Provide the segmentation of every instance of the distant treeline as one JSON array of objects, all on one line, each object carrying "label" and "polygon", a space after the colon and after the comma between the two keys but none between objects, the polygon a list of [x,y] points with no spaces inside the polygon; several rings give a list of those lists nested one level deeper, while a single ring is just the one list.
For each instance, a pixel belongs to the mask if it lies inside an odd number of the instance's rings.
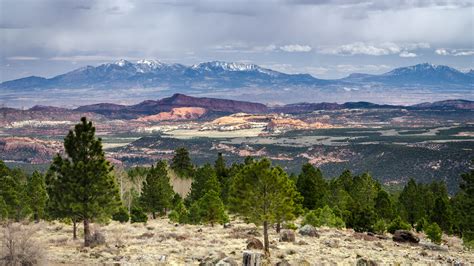
[{"label": "distant treeline", "polygon": [[[302,165],[300,173],[288,175],[281,167],[272,165],[271,161],[265,158],[258,160],[248,157],[243,162],[227,165],[224,157],[220,152],[214,164],[193,165],[187,149],[183,147],[177,148],[171,162],[159,161],[151,167],[135,167],[127,171],[116,169],[105,159],[100,138],[95,138],[95,128],[84,117],[65,138],[64,145],[67,156],[56,155],[47,173],[35,172],[29,176],[19,169],[10,169],[0,160],[0,217],[2,221],[41,220],[60,220],[74,224],[74,237],[76,237],[76,223],[83,222],[85,246],[89,245],[91,240],[90,223],[104,223],[111,219],[123,222],[146,222],[149,217],[166,216],[173,222],[185,224],[227,224],[230,220],[228,215],[236,215],[248,222],[264,226],[264,247],[268,252],[268,230],[273,227],[278,231],[282,228],[295,229],[293,220],[302,216],[302,223],[316,226],[344,227],[381,234],[401,229],[425,231],[432,241],[439,243],[441,231],[461,236],[467,246],[472,246],[474,239],[474,170],[462,175],[460,190],[455,196],[449,197],[445,182],[417,183],[411,178],[400,192],[388,193],[379,182],[373,179],[369,173],[354,176],[348,169],[332,180],[324,179],[322,171],[308,163]],[[191,191],[183,198],[174,191],[169,179],[173,176],[192,180]]]}]

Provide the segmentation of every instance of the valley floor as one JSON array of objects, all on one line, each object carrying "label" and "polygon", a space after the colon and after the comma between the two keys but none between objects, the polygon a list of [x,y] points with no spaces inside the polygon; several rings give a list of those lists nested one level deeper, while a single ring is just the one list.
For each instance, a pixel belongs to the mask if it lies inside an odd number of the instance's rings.
[{"label": "valley floor", "polygon": [[[19,225],[22,233],[33,238],[29,241],[36,242],[34,246],[43,256],[40,264],[55,265],[90,265],[94,264],[151,265],[198,265],[202,261],[216,261],[220,258],[229,257],[241,266],[243,252],[246,248],[246,240],[254,235],[262,241],[261,228],[239,222],[233,221],[230,229],[217,226],[175,225],[167,219],[156,219],[145,224],[121,224],[113,221],[108,225],[93,227],[105,236],[106,244],[92,248],[84,248],[82,239],[72,240],[72,226],[56,222],[52,223],[42,222],[38,224]],[[318,228],[320,237],[302,236],[296,232],[296,242],[279,242],[279,235],[272,229],[270,230],[271,266],[284,259],[292,265],[354,265],[363,258],[374,262],[378,265],[405,265],[409,264],[424,265],[462,263],[466,265],[474,264],[474,253],[463,249],[460,238],[443,235],[443,244],[439,246],[433,245],[420,233],[421,242],[416,245],[393,242],[390,235],[383,238],[355,232],[351,230],[340,230],[325,228]],[[2,230],[2,240],[6,237],[5,230]],[[79,238],[83,228],[79,227]]]}]

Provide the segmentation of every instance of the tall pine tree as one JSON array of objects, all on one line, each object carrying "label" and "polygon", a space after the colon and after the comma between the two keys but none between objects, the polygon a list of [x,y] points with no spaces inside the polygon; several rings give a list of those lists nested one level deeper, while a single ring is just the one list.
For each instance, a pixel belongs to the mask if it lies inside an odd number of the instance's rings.
[{"label": "tall pine tree", "polygon": [[302,172],[298,177],[296,185],[299,192],[303,197],[303,207],[307,209],[315,209],[324,207],[326,203],[327,191],[327,183],[323,178],[322,174],[320,170],[315,168],[309,163],[305,163],[302,167]]},{"label": "tall pine tree", "polygon": [[140,201],[142,205],[147,212],[151,212],[154,220],[156,217],[156,211],[161,215],[165,214],[167,209],[171,208],[174,192],[170,182],[167,169],[167,165],[165,161],[158,161],[156,165],[151,168],[146,177],[146,179],[143,184],[142,195],[141,193]]},{"label": "tall pine tree", "polygon": [[65,211],[59,207],[58,213],[66,213],[72,216],[71,219],[79,219],[83,221],[84,229],[84,246],[90,246],[92,240],[91,238],[90,223],[97,219],[110,218],[117,210],[121,205],[119,192],[115,178],[112,174],[113,168],[106,159],[102,146],[101,138],[95,138],[95,129],[90,121],[83,117],[80,123],[76,125],[74,129],[70,131],[64,140],[64,146],[67,156],[63,157],[59,154],[55,157],[51,166],[51,170],[54,174],[51,179],[50,188],[53,192],[56,204],[51,207],[59,206],[61,204],[66,204]]},{"label": "tall pine tree", "polygon": [[45,209],[48,198],[44,176],[40,172],[35,171],[29,178],[27,182],[26,192],[27,194],[29,206],[33,213],[33,219],[37,222],[45,216]]},{"label": "tall pine tree", "polygon": [[191,160],[189,155],[189,151],[184,147],[180,147],[175,150],[175,154],[173,158],[172,159],[171,167],[176,174],[180,177],[185,178],[189,178],[193,176],[194,171],[194,167]]},{"label": "tall pine tree", "polygon": [[294,196],[297,194],[295,186],[286,173],[279,167],[272,167],[271,162],[267,159],[263,159],[259,161],[248,161],[244,167],[235,176],[232,182],[230,203],[232,211],[248,219],[249,221],[259,225],[263,224],[264,240],[264,244],[265,252],[269,254],[268,226],[277,221],[278,216],[284,213],[288,214],[288,220],[292,220],[291,214],[295,213],[296,204]]}]

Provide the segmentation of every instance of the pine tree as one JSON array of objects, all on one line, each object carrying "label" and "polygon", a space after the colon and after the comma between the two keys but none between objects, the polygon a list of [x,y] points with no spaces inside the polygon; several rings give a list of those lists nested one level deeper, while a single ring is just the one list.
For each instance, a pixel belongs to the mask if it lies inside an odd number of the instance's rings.
[{"label": "pine tree", "polygon": [[269,253],[268,229],[269,224],[276,222],[276,217],[278,213],[289,213],[290,215],[295,212],[295,200],[293,197],[295,194],[295,188],[288,178],[287,174],[279,167],[272,167],[271,162],[267,159],[263,159],[259,161],[248,162],[238,174],[234,177],[231,189],[231,196],[230,200],[231,210],[258,225],[263,224],[265,253]]},{"label": "pine tree", "polygon": [[414,179],[410,179],[399,196],[399,201],[403,209],[406,219],[410,224],[411,224],[412,228],[416,221],[417,221],[424,216],[424,208],[421,196],[417,185]]},{"label": "pine tree", "polygon": [[220,196],[225,205],[226,201],[227,202],[229,192],[230,182],[230,171],[231,170],[226,167],[226,163],[222,153],[218,153],[218,157],[215,162],[214,167],[218,181],[219,181],[221,187],[221,191]]},{"label": "pine tree", "polygon": [[200,211],[200,221],[204,223],[210,223],[212,227],[216,223],[225,224],[229,219],[225,211],[224,205],[220,197],[219,193],[212,189],[211,189],[201,198],[200,198],[198,202]]},{"label": "pine tree", "polygon": [[464,242],[467,243],[471,242],[471,246],[474,239],[474,169],[469,172],[461,175],[462,181],[460,184],[461,191],[458,193],[462,195],[460,198],[459,207],[460,207],[458,211],[462,213],[462,219],[460,223],[460,229]]},{"label": "pine tree", "polygon": [[141,196],[140,201],[145,211],[153,213],[152,214],[154,220],[156,217],[156,212],[162,215],[165,214],[167,209],[171,208],[171,205],[174,194],[173,188],[172,188],[168,174],[166,162],[162,161],[158,161],[156,165],[151,168],[147,175],[146,179],[143,184],[143,188]]},{"label": "pine tree", "polygon": [[35,170],[28,180],[26,189],[28,200],[29,206],[33,213],[33,219],[37,222],[45,216],[45,210],[48,197],[46,190],[46,186],[44,176]]},{"label": "pine tree", "polygon": [[5,175],[7,176],[0,176],[0,197],[4,200],[9,218],[14,220],[18,222],[23,219],[27,218],[30,213],[31,213],[31,209],[29,208],[28,199],[26,195],[25,186],[16,178],[11,176]]},{"label": "pine tree", "polygon": [[0,196],[0,222],[5,221],[8,219],[8,207],[2,196]]},{"label": "pine tree", "polygon": [[51,179],[50,188],[53,192],[54,201],[53,208],[58,208],[56,214],[63,215],[68,215],[74,222],[77,218],[83,221],[84,229],[84,245],[88,247],[91,243],[91,238],[90,223],[96,219],[100,219],[112,216],[121,205],[119,192],[115,178],[112,174],[113,168],[106,159],[102,146],[101,138],[95,138],[95,129],[87,119],[83,116],[80,123],[75,126],[74,130],[70,130],[64,141],[64,146],[67,156],[64,158],[59,154],[55,157],[51,166],[51,170],[54,174]]},{"label": "pine tree", "polygon": [[448,233],[452,233],[452,212],[451,207],[449,204],[449,198],[440,196],[436,198],[434,207],[431,213],[431,221],[437,224],[444,231]]},{"label": "pine tree", "polygon": [[313,209],[322,208],[326,204],[327,190],[327,185],[325,180],[324,180],[320,169],[315,169],[310,163],[305,163],[302,167],[302,173],[298,176],[296,185],[299,192],[303,197],[303,207],[307,209]]},{"label": "pine tree", "polygon": [[[198,200],[202,197],[211,189],[215,189],[219,194],[221,190],[219,182],[218,183],[216,173],[213,167],[209,164],[206,164],[196,170],[193,181],[191,186],[191,190],[187,199],[188,204],[194,202]],[[209,183],[210,179],[212,181]]]},{"label": "pine tree", "polygon": [[377,195],[375,199],[375,211],[379,219],[383,219],[387,221],[391,220],[393,217],[393,206],[388,193],[384,190],[380,190]]},{"label": "pine tree", "polygon": [[175,154],[173,158],[172,159],[171,167],[176,174],[180,177],[185,178],[189,178],[193,176],[194,171],[194,167],[193,165],[187,149],[183,147],[182,147],[175,149]]}]

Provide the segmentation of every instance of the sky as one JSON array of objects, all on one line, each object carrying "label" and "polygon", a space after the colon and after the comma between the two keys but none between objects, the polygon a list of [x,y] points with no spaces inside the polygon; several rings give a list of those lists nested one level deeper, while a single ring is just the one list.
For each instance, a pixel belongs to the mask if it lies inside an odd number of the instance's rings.
[{"label": "sky", "polygon": [[384,73],[396,67],[412,65],[425,62],[447,65],[465,72],[474,67],[474,0],[359,0],[264,0],[260,1],[234,0],[185,0],[179,1],[157,0],[0,0],[0,82],[32,75],[50,77],[87,65],[93,65],[125,59],[129,60],[154,59],[169,63],[181,63],[187,65],[216,60],[246,62],[288,73],[308,73],[319,78],[339,78],[355,72],[364,73]]}]

